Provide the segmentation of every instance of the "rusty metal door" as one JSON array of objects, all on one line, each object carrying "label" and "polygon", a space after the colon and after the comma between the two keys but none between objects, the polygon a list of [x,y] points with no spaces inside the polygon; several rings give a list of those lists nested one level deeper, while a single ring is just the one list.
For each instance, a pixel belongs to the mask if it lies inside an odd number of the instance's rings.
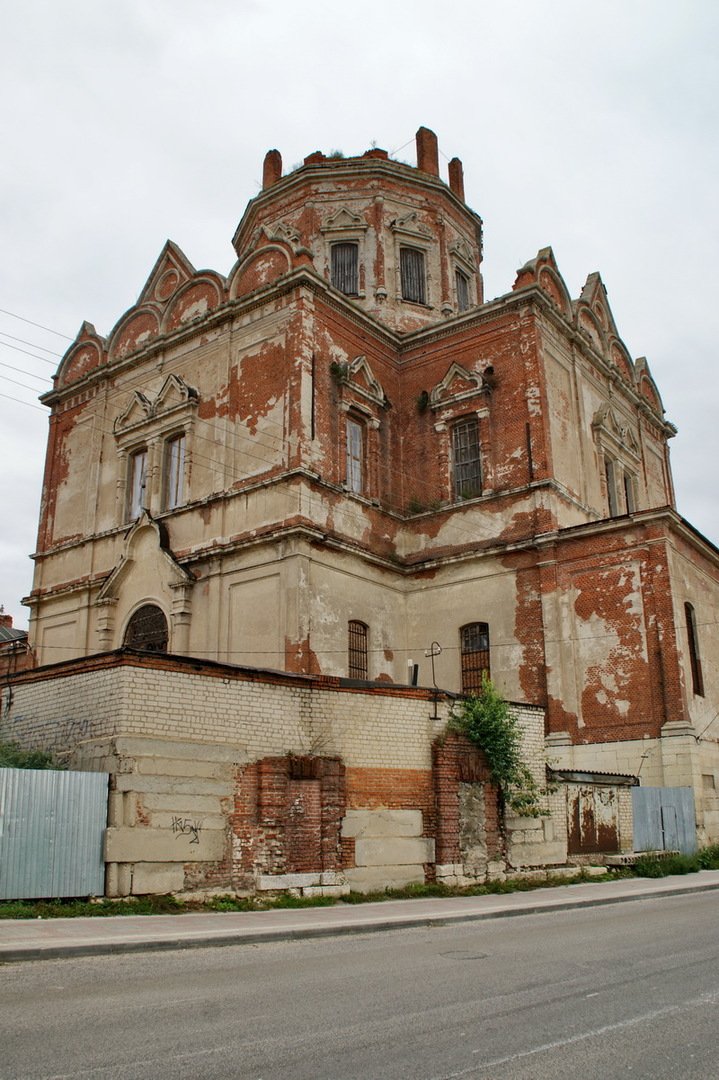
[{"label": "rusty metal door", "polygon": [[568,784],[567,791],[568,852],[574,855],[598,853],[613,853],[619,850],[617,791],[614,787],[592,785]]},{"label": "rusty metal door", "polygon": [[688,854],[696,851],[697,845],[693,789],[689,787],[665,788],[640,786],[632,788],[634,833],[633,846],[635,851],[672,850]]}]

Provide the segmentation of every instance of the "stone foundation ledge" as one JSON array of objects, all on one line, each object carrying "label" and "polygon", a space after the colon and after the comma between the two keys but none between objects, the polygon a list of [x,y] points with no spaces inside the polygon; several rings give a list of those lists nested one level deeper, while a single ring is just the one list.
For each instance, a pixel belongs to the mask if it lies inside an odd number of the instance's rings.
[{"label": "stone foundation ledge", "polygon": [[[340,871],[318,871],[314,872],[278,874],[257,874],[256,879],[256,887],[259,892],[274,891],[293,891],[300,895],[344,895],[350,891],[345,877]],[[339,890],[326,892],[321,890]]]}]

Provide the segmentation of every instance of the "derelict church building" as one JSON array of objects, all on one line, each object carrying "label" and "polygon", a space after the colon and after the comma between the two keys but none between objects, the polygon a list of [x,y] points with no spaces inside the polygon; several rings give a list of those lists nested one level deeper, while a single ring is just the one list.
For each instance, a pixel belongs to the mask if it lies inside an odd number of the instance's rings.
[{"label": "derelict church building", "polygon": [[521,267],[510,292],[486,301],[482,283],[482,221],[465,203],[461,161],[450,161],[448,185],[439,177],[437,139],[424,127],[417,133],[417,168],[401,164],[377,148],[351,159],[314,153],[286,176],[277,150],[265,158],[262,192],[250,202],[232,240],[238,258],[228,276],[194,268],[176,244],[167,242],[136,303],[104,338],[85,322],[45,398],[52,411],[31,605],[31,639],[39,668],[130,648],[164,656],[362,684],[390,690],[408,684],[408,663],[419,664],[419,686],[433,683],[427,649],[435,640],[434,679],[443,691],[472,691],[486,671],[506,698],[542,712],[549,755],[557,769],[638,776],[645,782],[694,786],[700,830],[719,834],[717,726],[709,729],[719,693],[718,552],[676,512],[668,451],[672,428],[645,358],[632,359],[618,334],[599,274],[590,274],[578,298],[571,299],[549,247]]}]

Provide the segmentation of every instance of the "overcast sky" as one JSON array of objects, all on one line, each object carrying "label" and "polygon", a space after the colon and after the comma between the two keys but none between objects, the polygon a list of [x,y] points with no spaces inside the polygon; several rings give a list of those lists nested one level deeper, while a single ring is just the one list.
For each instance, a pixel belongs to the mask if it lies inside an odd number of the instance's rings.
[{"label": "overcast sky", "polygon": [[620,334],[633,357],[646,355],[670,420],[680,429],[671,449],[679,511],[714,542],[719,542],[717,372],[718,313],[713,296],[717,250],[717,134],[719,5],[713,1],[607,0],[597,6],[570,0],[514,0],[510,3],[368,0],[361,4],[284,0],[25,0],[2,5],[0,204],[2,266],[0,270],[0,601],[21,627],[28,621],[19,599],[30,592],[47,423],[36,394],[49,387],[54,365],[86,319],[105,335],[137,297],[167,237],[178,243],[195,267],[228,272],[234,261],[230,239],[248,200],[258,192],[265,150],[277,146],[288,170],[314,149],[360,154],[373,143],[414,164],[414,133],[422,123],[437,132],[445,178],[446,160],[456,155],[464,161],[467,202],[485,219],[485,294],[488,299],[510,290],[518,267],[550,243],[573,298],[593,270],[601,273]]}]

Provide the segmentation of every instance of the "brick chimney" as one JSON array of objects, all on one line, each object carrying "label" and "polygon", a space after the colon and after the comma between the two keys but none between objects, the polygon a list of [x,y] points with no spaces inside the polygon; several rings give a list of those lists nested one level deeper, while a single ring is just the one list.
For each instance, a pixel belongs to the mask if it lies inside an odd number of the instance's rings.
[{"label": "brick chimney", "polygon": [[465,201],[463,170],[463,166],[461,160],[455,157],[449,163],[448,169],[450,190],[461,200]]},{"label": "brick chimney", "polygon": [[0,627],[3,627],[7,629],[13,629],[13,619],[11,615],[5,613],[0,608]]},{"label": "brick chimney", "polygon": [[416,134],[417,169],[439,177],[438,141],[434,132],[424,127],[420,127]]},{"label": "brick chimney", "polygon": [[282,173],[282,158],[280,153],[276,148],[268,151],[265,157],[263,167],[263,190],[272,186],[281,179]]}]

